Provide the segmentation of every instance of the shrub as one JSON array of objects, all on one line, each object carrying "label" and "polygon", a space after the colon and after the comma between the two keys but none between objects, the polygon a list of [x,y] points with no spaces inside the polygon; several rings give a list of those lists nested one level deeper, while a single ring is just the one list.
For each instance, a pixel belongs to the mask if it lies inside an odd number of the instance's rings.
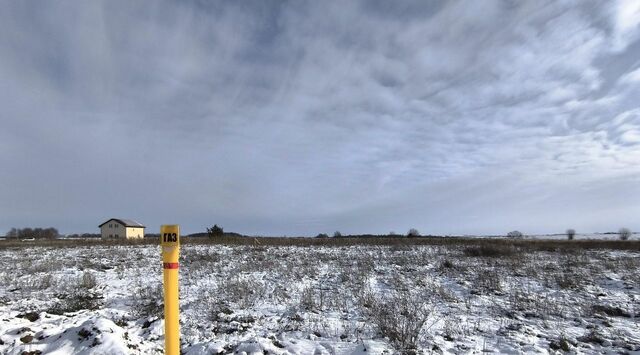
[{"label": "shrub", "polygon": [[224,235],[224,232],[222,227],[217,226],[217,224],[216,223],[213,227],[209,228],[207,228],[207,233],[208,237],[220,237]]},{"label": "shrub", "polygon": [[573,240],[576,233],[577,232],[573,229],[567,229],[566,233],[568,240]]},{"label": "shrub", "polygon": [[91,272],[86,271],[79,277],[78,282],[78,286],[81,288],[87,289],[91,289],[97,286],[97,281],[95,277]]},{"label": "shrub", "polygon": [[394,346],[399,349],[406,352],[417,348],[419,337],[421,332],[431,313],[431,307],[427,299],[418,295],[412,295],[407,292],[403,292],[392,296],[381,296],[370,299],[371,305],[368,310],[370,318],[376,325],[381,336],[387,337]]},{"label": "shrub", "polygon": [[97,310],[103,305],[103,297],[101,293],[96,291],[80,292],[75,291],[70,293],[59,293],[54,295],[60,300],[47,310],[47,312],[52,314],[61,315],[65,313],[74,312],[82,310]]},{"label": "shrub", "polygon": [[556,282],[559,288],[564,289],[578,289],[581,287],[585,280],[577,274],[565,271],[566,272],[556,273],[554,276]]},{"label": "shrub", "polygon": [[254,306],[257,301],[262,297],[266,290],[265,286],[254,278],[249,276],[245,278],[237,276],[223,281],[219,286],[220,293],[224,298],[222,299],[230,303],[234,303],[242,308],[248,308]]},{"label": "shrub", "polygon": [[549,348],[552,350],[561,350],[565,352],[569,352],[571,349],[570,345],[566,338],[563,336],[557,340],[553,340],[549,342]]},{"label": "shrub", "polygon": [[619,231],[619,236],[620,240],[627,240],[631,237],[632,231],[627,228],[621,228]]},{"label": "shrub", "polygon": [[592,329],[588,331],[582,336],[577,338],[578,341],[586,343],[600,344],[600,345],[604,343],[604,339],[601,334],[598,330],[597,328],[592,328]]},{"label": "shrub", "polygon": [[317,310],[317,306],[315,300],[313,289],[311,286],[304,288],[300,294],[300,305],[301,309],[308,311],[313,311]]},{"label": "shrub", "polygon": [[448,259],[445,259],[441,264],[441,268],[453,268],[454,266],[452,262]]},{"label": "shrub", "polygon": [[146,319],[153,318],[158,318],[162,317],[164,311],[163,294],[163,288],[161,284],[150,285],[141,283],[136,289],[133,295],[133,299],[132,312],[134,317]]},{"label": "shrub", "polygon": [[512,256],[516,254],[516,251],[514,247],[508,245],[498,244],[495,245],[485,244],[474,246],[470,246],[463,249],[463,255],[471,257],[493,257]]},{"label": "shrub", "polygon": [[512,231],[506,234],[508,238],[521,239],[523,238],[523,234],[519,231],[515,230],[516,231]]},{"label": "shrub", "polygon": [[486,269],[481,271],[477,273],[476,277],[473,281],[473,286],[472,293],[482,294],[486,292],[498,292],[502,290],[502,282],[500,274],[495,270],[490,269]]},{"label": "shrub", "polygon": [[46,312],[59,315],[70,312],[74,312],[82,310],[95,310],[101,308],[103,303],[102,287],[99,287],[98,283],[94,275],[90,272],[84,272],[77,280],[75,284],[71,283],[66,285],[72,289],[64,289],[54,295],[59,299]]}]

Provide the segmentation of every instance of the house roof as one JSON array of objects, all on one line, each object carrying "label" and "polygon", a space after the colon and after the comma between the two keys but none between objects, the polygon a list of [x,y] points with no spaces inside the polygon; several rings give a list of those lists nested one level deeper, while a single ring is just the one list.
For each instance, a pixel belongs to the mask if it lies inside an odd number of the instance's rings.
[{"label": "house roof", "polygon": [[140,227],[145,228],[145,226],[138,222],[134,220],[129,219],[111,218],[110,219],[106,221],[98,226],[99,228],[111,221],[115,221],[120,223],[127,227]]}]

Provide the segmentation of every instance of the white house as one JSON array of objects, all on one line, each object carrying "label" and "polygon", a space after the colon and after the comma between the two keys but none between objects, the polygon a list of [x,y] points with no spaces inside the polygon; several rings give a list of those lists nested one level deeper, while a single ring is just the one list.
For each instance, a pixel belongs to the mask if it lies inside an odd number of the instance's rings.
[{"label": "white house", "polygon": [[145,226],[138,222],[133,220],[125,219],[112,218],[98,226],[101,230],[101,234],[102,238],[143,238]]}]

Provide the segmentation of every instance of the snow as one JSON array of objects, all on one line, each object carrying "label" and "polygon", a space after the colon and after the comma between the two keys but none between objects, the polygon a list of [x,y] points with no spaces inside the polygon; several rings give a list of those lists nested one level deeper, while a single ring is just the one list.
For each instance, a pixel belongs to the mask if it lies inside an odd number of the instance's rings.
[{"label": "snow", "polygon": [[[464,245],[375,245],[299,247],[295,246],[247,246],[188,244],[182,248],[180,278],[181,340],[184,354],[391,354],[415,351],[419,353],[561,353],[563,347],[574,353],[640,353],[640,253],[636,250],[595,250],[535,251],[522,248],[515,253],[497,257],[467,256]],[[164,324],[162,317],[162,275],[159,246],[142,245],[126,246],[41,247],[33,244],[17,248],[0,248],[0,354],[14,354],[39,351],[46,354],[163,354]]]}]

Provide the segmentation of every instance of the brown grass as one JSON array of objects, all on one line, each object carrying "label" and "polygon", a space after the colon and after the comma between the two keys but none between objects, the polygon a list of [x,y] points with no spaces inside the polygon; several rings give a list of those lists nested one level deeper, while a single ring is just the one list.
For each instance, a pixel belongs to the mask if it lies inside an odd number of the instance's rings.
[{"label": "brown grass", "polygon": [[[224,237],[212,238],[196,238],[182,237],[182,245],[208,245],[212,244],[227,245],[239,245],[259,247],[276,246],[291,246],[310,247],[319,246],[336,247],[368,245],[406,247],[423,245],[432,246],[455,246],[469,248],[471,255],[474,248],[478,248],[480,256],[492,250],[498,250],[500,255],[504,250],[549,251],[570,252],[578,250],[603,249],[635,251],[640,251],[640,241],[602,240],[550,240],[540,239],[534,240],[528,239],[518,240],[499,238],[426,237],[416,238],[388,237],[346,238],[305,238],[283,237]],[[0,241],[0,249],[30,247],[36,246],[61,248],[68,247],[113,246],[132,245],[130,246],[160,244],[156,238],[133,239],[64,239],[25,241],[15,240],[8,240]]]}]

